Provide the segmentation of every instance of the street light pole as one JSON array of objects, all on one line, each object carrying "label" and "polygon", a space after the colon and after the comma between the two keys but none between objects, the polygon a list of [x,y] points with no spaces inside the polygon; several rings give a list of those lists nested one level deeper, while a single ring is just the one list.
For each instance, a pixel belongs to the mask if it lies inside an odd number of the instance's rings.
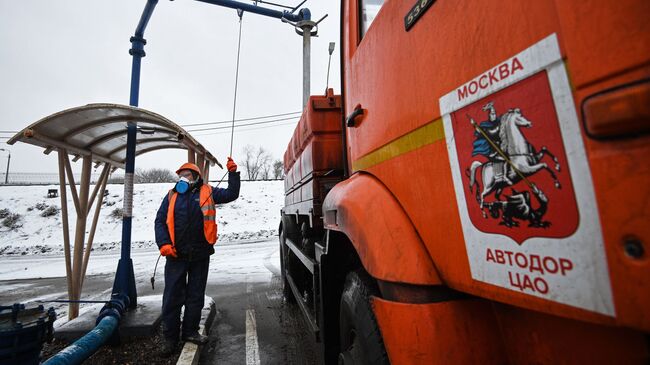
[{"label": "street light pole", "polygon": [[5,185],[9,184],[8,183],[8,178],[10,162],[11,154],[9,150],[0,148],[0,151],[5,151],[8,153],[8,157],[6,170],[5,179]]},{"label": "street light pole", "polygon": [[327,91],[329,87],[329,79],[330,69],[331,57],[333,52],[335,48],[335,42],[331,42],[330,41],[328,50],[329,54],[328,65],[327,73],[327,77],[326,86],[325,95],[327,95]]}]

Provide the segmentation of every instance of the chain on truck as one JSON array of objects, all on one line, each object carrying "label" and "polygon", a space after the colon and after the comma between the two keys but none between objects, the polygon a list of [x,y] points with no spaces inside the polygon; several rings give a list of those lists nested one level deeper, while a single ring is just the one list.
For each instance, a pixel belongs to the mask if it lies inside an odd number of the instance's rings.
[{"label": "chain on truck", "polygon": [[298,305],[328,364],[543,363],[647,363],[650,358],[650,261],[648,254],[650,235],[650,138],[650,2],[638,0],[610,1],[552,1],[344,0],[341,6],[341,93],[311,96],[285,153],[285,199],[280,227],[281,263],[285,297]]}]

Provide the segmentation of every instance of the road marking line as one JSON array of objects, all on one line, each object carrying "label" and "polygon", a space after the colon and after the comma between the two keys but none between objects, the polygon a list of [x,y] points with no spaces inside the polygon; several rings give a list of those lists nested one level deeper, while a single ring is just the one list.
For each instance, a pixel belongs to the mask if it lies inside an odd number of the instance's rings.
[{"label": "road marking line", "polygon": [[259,348],[257,336],[255,314],[255,309],[248,309],[246,312],[246,365],[260,365]]}]

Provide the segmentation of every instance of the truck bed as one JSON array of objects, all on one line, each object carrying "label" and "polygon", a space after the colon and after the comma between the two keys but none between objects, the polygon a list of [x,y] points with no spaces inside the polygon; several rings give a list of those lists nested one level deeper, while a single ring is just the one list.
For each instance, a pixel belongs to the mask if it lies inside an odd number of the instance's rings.
[{"label": "truck bed", "polygon": [[321,204],[326,194],[341,178],[343,169],[341,126],[341,96],[335,95],[330,88],[325,96],[311,96],[285,152],[284,158],[285,186],[285,205],[283,209],[284,214],[310,215],[310,218],[322,216]]}]

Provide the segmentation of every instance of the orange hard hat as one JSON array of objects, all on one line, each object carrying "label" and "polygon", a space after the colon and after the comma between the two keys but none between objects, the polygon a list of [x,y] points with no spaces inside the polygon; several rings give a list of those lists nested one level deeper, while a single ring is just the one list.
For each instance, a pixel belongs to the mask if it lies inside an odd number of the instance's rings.
[{"label": "orange hard hat", "polygon": [[193,163],[187,162],[180,166],[180,167],[176,172],[177,175],[181,170],[189,170],[194,171],[200,176],[201,176],[201,172],[197,165]]}]

